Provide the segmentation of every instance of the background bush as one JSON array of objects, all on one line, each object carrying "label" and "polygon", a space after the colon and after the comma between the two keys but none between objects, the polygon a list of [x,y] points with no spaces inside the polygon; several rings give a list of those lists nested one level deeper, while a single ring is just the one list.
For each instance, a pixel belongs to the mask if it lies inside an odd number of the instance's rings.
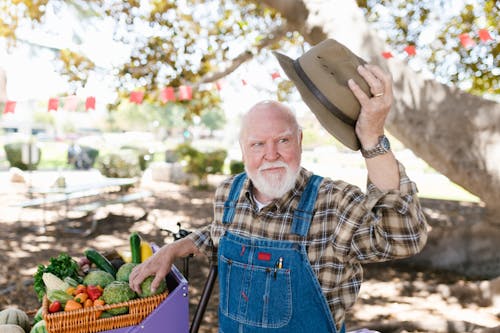
[{"label": "background bush", "polygon": [[107,177],[120,178],[139,177],[142,175],[142,171],[137,151],[134,149],[121,149],[116,152],[108,153],[98,157],[96,167],[101,173],[103,175]]},{"label": "background bush", "polygon": [[242,161],[232,160],[231,159],[229,167],[230,169],[230,173],[233,175],[238,174],[244,172],[244,164]]},{"label": "background bush", "polygon": [[29,143],[23,142],[16,142],[14,143],[4,144],[4,148],[6,155],[6,157],[11,167],[16,167],[22,170],[36,170],[40,162],[41,158],[41,150],[37,145],[36,147],[38,154],[38,160],[32,160],[30,164],[23,162],[22,157],[22,153],[23,147]]},{"label": "background bush", "polygon": [[198,185],[206,185],[208,174],[213,174],[222,173],[224,162],[227,156],[227,151],[223,149],[218,149],[211,152],[201,152],[194,148],[189,143],[179,144],[175,150],[175,154],[178,156],[179,160],[185,162],[185,171],[196,176],[198,180]]}]

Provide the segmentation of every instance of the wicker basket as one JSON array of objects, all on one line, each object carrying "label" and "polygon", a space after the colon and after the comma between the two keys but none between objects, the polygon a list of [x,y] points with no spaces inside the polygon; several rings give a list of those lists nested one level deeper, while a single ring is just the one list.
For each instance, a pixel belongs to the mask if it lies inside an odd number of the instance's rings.
[{"label": "wicker basket", "polygon": [[[136,299],[125,302],[85,308],[66,312],[48,313],[49,300],[44,295],[43,304],[43,317],[46,323],[46,326],[49,333],[91,333],[105,331],[138,324],[154,310],[168,295],[168,291],[161,294],[149,297]],[[119,315],[107,318],[98,318],[101,312],[126,305],[129,309],[128,314]]]}]

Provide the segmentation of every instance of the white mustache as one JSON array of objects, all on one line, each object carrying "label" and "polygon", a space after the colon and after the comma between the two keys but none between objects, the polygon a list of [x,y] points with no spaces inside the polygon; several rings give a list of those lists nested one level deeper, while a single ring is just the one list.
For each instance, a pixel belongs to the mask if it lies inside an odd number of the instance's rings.
[{"label": "white mustache", "polygon": [[264,171],[267,169],[276,168],[281,167],[288,168],[288,164],[282,161],[276,161],[274,162],[264,162],[258,169],[258,171]]}]

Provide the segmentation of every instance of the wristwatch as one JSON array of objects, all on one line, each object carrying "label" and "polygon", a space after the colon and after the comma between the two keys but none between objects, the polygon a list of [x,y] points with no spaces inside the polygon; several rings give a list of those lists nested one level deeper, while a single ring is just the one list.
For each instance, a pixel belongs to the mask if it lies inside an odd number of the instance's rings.
[{"label": "wristwatch", "polygon": [[385,135],[380,135],[382,136],[379,136],[377,145],[372,148],[367,149],[361,148],[361,152],[363,157],[366,159],[372,158],[378,156],[378,155],[382,155],[390,151],[390,143],[388,139]]}]

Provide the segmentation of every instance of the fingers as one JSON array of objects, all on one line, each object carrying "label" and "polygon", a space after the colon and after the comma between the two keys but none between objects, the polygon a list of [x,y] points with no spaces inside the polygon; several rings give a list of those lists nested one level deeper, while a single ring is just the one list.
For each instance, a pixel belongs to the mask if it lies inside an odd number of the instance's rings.
[{"label": "fingers", "polygon": [[367,69],[373,74],[380,83],[382,83],[382,90],[384,94],[384,96],[388,96],[392,97],[392,78],[391,74],[383,71],[380,67],[373,65],[366,65]]},{"label": "fingers", "polygon": [[349,79],[348,81],[348,85],[351,90],[362,106],[366,104],[368,102],[369,98],[359,86],[353,79]]},{"label": "fingers", "polygon": [[392,78],[390,74],[386,73],[381,69],[374,65],[367,64],[357,68],[358,72],[368,84],[370,88],[370,93],[365,93],[352,78],[348,81],[348,85],[351,90],[361,105],[361,111],[356,124],[356,133],[361,141],[367,142],[383,133],[385,120],[390,110],[393,101],[392,90]]},{"label": "fingers", "polygon": [[148,260],[134,268],[129,276],[129,287],[137,293],[142,293],[141,284],[147,277],[152,276],[156,276],[151,284],[151,291],[156,290],[160,283],[163,278],[168,274],[169,270],[168,264],[158,264],[152,260],[150,261]]},{"label": "fingers", "polygon": [[392,102],[392,78],[390,74],[383,71],[380,67],[366,63],[364,66],[360,65],[357,69],[358,72],[369,85],[371,95],[367,95],[352,78],[348,81],[348,85],[363,107],[369,106],[374,103],[369,103],[374,98],[376,98],[372,101],[382,102],[385,104]]},{"label": "fingers", "polygon": [[381,97],[389,93],[392,97],[392,78],[390,74],[384,72],[380,67],[374,65],[368,64],[363,65],[365,66],[358,66],[357,71],[369,85],[370,89],[371,96],[366,97]]},{"label": "fingers", "polygon": [[146,269],[147,269],[144,264],[140,265],[136,266],[132,271],[129,276],[129,285],[131,289],[138,293],[142,292],[141,291],[140,285],[145,278],[150,274],[146,273]]},{"label": "fingers", "polygon": [[151,284],[151,292],[154,293],[159,286],[161,282],[161,280],[165,278],[165,276],[160,274],[156,274],[156,275]]}]

